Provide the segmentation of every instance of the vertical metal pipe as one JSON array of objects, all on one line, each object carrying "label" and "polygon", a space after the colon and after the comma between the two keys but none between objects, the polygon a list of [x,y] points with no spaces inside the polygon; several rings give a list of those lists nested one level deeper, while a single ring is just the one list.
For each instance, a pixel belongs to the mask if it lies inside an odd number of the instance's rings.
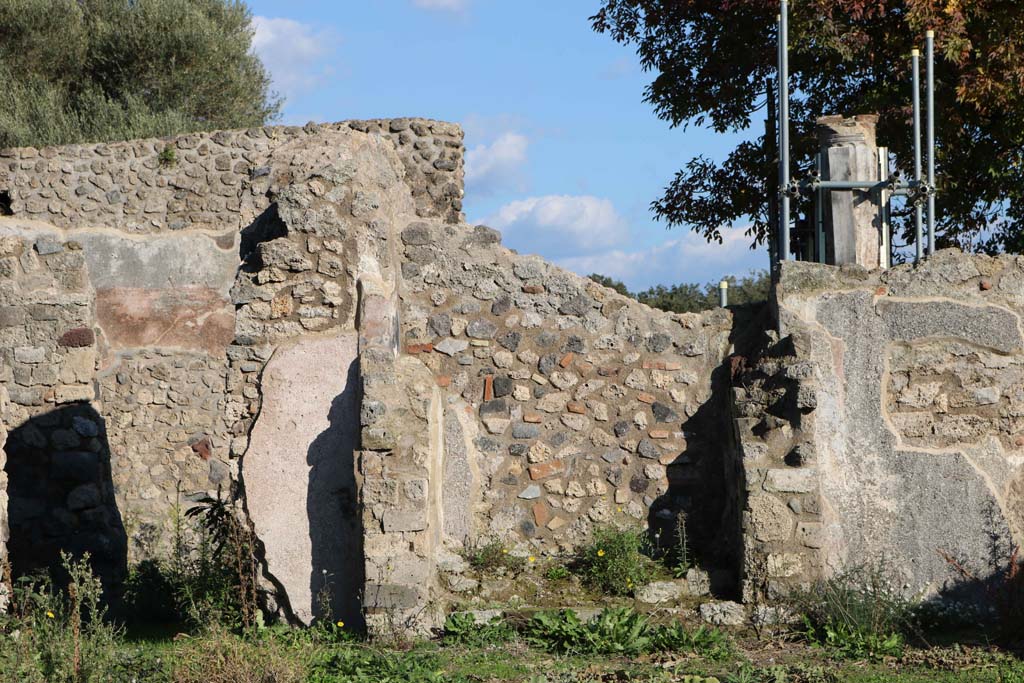
[{"label": "vertical metal pipe", "polygon": [[781,186],[782,194],[781,201],[780,232],[781,236],[780,249],[780,260],[789,260],[790,234],[790,199],[787,193],[790,180],[789,119],[789,83],[788,60],[788,0],[781,0],[781,8],[779,18],[780,72],[779,84],[780,106],[780,144]]},{"label": "vertical metal pipe", "polygon": [[[890,203],[890,190],[884,187],[879,192],[880,205],[879,209],[881,238],[880,253],[880,266],[884,269],[891,267],[891,228],[889,211]],[[885,181],[890,177],[889,155],[887,147],[878,147],[879,160],[878,164],[880,180]]]},{"label": "vertical metal pipe", "polygon": [[[823,265],[826,261],[826,250],[824,228],[824,202],[825,192],[820,187],[816,190],[815,203],[815,218],[817,253],[817,261]],[[816,170],[819,181],[823,172],[823,154],[819,152],[816,157]]]},{"label": "vertical metal pipe", "polygon": [[[768,236],[767,243],[769,255],[769,265],[773,278],[775,274],[775,267],[777,262],[779,209],[778,193],[772,194],[770,189],[772,182],[772,174],[769,170],[766,180],[766,193],[768,197]],[[776,163],[776,185],[779,180],[779,161],[776,119],[777,97],[776,90],[769,78],[766,82],[767,113],[765,134],[766,146],[773,145],[769,154],[774,154]]]},{"label": "vertical metal pipe", "polygon": [[[935,189],[935,116],[934,93],[934,30],[928,30],[926,34],[926,98],[927,120],[926,132],[927,140],[927,179],[930,188]],[[935,248],[935,232],[936,222],[934,193],[929,193],[927,204],[928,255],[934,254]]]},{"label": "vertical metal pipe", "polygon": [[719,301],[720,307],[725,308],[728,306],[728,296],[729,282],[723,279],[719,284]]},{"label": "vertical metal pipe", "polygon": [[[915,47],[912,51],[913,108],[914,165],[914,179],[919,188],[922,178],[921,135],[920,72],[920,52]],[[922,205],[915,200],[915,262],[920,261],[922,257]]]}]

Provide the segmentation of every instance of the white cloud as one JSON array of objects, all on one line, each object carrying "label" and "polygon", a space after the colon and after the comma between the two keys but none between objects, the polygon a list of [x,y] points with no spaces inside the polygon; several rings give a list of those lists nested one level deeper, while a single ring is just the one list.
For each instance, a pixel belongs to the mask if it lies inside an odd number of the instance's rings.
[{"label": "white cloud", "polygon": [[470,0],[412,0],[415,6],[423,9],[432,10],[452,11],[459,12],[465,10],[468,6]]},{"label": "white cloud", "polygon": [[617,247],[627,242],[630,232],[629,223],[620,215],[610,200],[592,196],[550,195],[511,202],[487,218],[483,222],[502,231],[505,243],[521,251],[537,253],[549,258],[568,257],[589,254]]},{"label": "white cloud", "polygon": [[681,233],[685,228],[678,228],[673,233],[673,238],[644,249],[633,250],[618,248],[599,253],[584,254],[556,259],[558,265],[582,275],[597,273],[624,281],[632,290],[641,290],[656,284],[670,285],[689,282],[701,284],[712,281],[726,275],[743,275],[750,271],[768,268],[767,259],[764,248],[749,250],[751,238],[745,234],[745,228],[722,229],[723,244],[709,243],[701,236],[692,232]]},{"label": "white cloud", "polygon": [[466,153],[466,183],[469,191],[475,193],[488,193],[509,186],[523,186],[522,168],[526,161],[529,142],[526,136],[513,132],[505,132],[489,145],[481,144],[474,147]]},{"label": "white cloud", "polygon": [[636,231],[609,199],[587,195],[549,195],[510,202],[480,222],[501,230],[504,244],[522,253],[538,254],[567,269],[582,275],[596,273],[621,280],[634,292],[657,284],[706,283],[727,275],[742,276],[753,270],[767,269],[766,248],[751,250],[746,226],[721,229],[722,243],[709,243],[700,235],[681,227],[668,231],[647,223],[646,230],[656,230],[665,236],[660,243],[637,244]]},{"label": "white cloud", "polygon": [[333,44],[338,41],[332,30],[321,29],[287,18],[274,18],[255,16],[253,20],[254,32],[252,47],[272,75],[274,88],[287,98],[298,96],[315,88],[330,76],[334,70],[326,61],[333,51]]}]

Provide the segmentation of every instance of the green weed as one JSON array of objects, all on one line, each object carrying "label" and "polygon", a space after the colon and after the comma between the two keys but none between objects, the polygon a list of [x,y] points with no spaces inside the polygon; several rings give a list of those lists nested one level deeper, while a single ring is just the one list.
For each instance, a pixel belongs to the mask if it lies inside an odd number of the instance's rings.
[{"label": "green weed", "polygon": [[648,582],[653,574],[652,561],[643,552],[647,547],[646,535],[643,531],[611,527],[599,527],[595,530],[590,544],[581,550],[577,565],[585,581],[594,588],[603,592],[614,595],[630,595],[639,587]]},{"label": "green weed", "polygon": [[479,572],[495,574],[503,574],[507,573],[518,574],[524,569],[526,562],[523,558],[513,555],[498,541],[492,541],[485,544],[467,548],[464,557],[471,567]]},{"label": "green weed", "polygon": [[105,620],[106,612],[102,599],[102,584],[91,570],[88,553],[78,560],[62,553],[63,566],[68,578],[67,586],[58,590],[47,577],[25,577],[13,583],[7,614],[0,612],[0,673],[12,680],[27,683],[90,683],[111,680],[120,632]]},{"label": "green weed", "polygon": [[537,613],[525,627],[526,640],[536,646],[556,652],[580,654],[630,655],[664,651],[691,652],[713,659],[720,659],[732,652],[731,644],[727,637],[719,631],[702,627],[689,633],[681,624],[654,625],[642,614],[628,608],[606,608],[592,620],[585,622],[572,610]]},{"label": "green weed", "polygon": [[497,617],[485,624],[478,624],[475,617],[469,613],[463,612],[450,614],[446,619],[443,629],[443,638],[446,643],[456,643],[469,646],[484,647],[506,642],[514,637],[515,631],[503,618]]},{"label": "green weed", "polygon": [[899,587],[898,577],[888,567],[862,565],[818,583],[808,592],[796,597],[797,604],[804,615],[804,634],[810,642],[827,647],[840,657],[855,658],[875,658],[887,656],[898,656],[903,652],[906,638],[918,632],[915,615],[916,604],[904,596]]}]

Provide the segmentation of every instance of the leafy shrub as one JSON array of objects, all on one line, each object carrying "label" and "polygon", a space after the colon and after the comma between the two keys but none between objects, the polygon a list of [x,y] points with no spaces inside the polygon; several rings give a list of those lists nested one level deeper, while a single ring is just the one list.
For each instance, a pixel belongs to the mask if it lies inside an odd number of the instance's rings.
[{"label": "leafy shrub", "polygon": [[598,527],[594,531],[590,545],[582,549],[577,563],[584,580],[595,589],[614,595],[629,595],[638,587],[648,582],[653,574],[651,567],[652,562],[644,553],[648,546],[647,538],[642,531],[612,527]]},{"label": "leafy shrub", "polygon": [[443,637],[446,642],[478,647],[493,645],[508,641],[515,636],[514,630],[502,617],[495,617],[485,624],[479,624],[471,613],[461,612],[448,615],[443,628]]},{"label": "leafy shrub", "polygon": [[166,145],[161,151],[158,156],[158,160],[161,166],[166,167],[173,167],[177,162],[176,148],[171,145]]},{"label": "leafy shrub", "polygon": [[805,635],[811,642],[831,648],[840,656],[852,658],[894,656],[901,654],[907,637],[917,633],[915,613],[916,604],[901,592],[896,574],[886,566],[861,565],[817,584],[808,592],[795,599],[804,616]]},{"label": "leafy shrub", "polygon": [[58,591],[47,577],[25,577],[12,584],[8,614],[0,613],[0,671],[14,676],[13,680],[28,683],[90,683],[111,680],[119,631],[105,621],[101,582],[91,571],[88,554],[77,560],[66,554],[62,554],[63,567],[69,579],[66,588]]},{"label": "leafy shrub", "polygon": [[652,625],[647,617],[629,608],[606,608],[592,620],[585,622],[572,610],[537,613],[526,626],[525,631],[528,642],[552,651],[563,653],[584,654],[633,655],[661,651],[689,651],[709,658],[720,659],[731,653],[731,643],[721,631],[701,627],[690,633],[680,624]]},{"label": "leafy shrub", "polygon": [[465,553],[465,558],[472,568],[480,572],[489,573],[520,573],[524,568],[526,563],[524,559],[511,554],[499,541],[492,541],[485,544],[468,548]]},{"label": "leafy shrub", "polygon": [[241,629],[257,625],[263,616],[257,606],[256,591],[257,568],[253,534],[250,528],[237,517],[230,503],[219,498],[205,498],[185,513],[177,515],[173,547],[169,557],[144,561],[131,568],[125,588],[126,613],[130,618],[156,622],[185,624],[194,629],[213,623]]}]

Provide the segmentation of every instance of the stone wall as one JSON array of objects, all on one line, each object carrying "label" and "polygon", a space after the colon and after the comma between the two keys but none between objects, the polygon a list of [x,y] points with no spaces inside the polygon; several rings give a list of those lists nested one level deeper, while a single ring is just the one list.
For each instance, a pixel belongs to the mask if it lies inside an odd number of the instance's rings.
[{"label": "stone wall", "polygon": [[95,298],[78,244],[34,243],[14,237],[0,238],[0,379],[10,400],[4,407],[4,421],[8,432],[5,446],[11,555],[17,558],[20,573],[56,564],[60,551],[91,552],[94,564],[108,583],[116,585],[125,571],[124,526],[115,500],[106,424],[96,402],[97,340],[95,329]]},{"label": "stone wall", "polygon": [[270,185],[267,158],[279,147],[326,132],[350,129],[380,135],[392,141],[406,170],[406,178],[416,202],[416,215],[454,221],[461,215],[463,178],[463,133],[455,124],[417,119],[377,120],[297,127],[269,127],[124,142],[0,150],[0,204],[7,215],[44,222],[59,227],[107,227],[126,232],[148,234],[206,227],[238,231],[250,225],[273,201],[266,195]]},{"label": "stone wall", "polygon": [[445,605],[478,591],[462,557],[466,550],[494,540],[521,557],[568,556],[601,524],[643,526],[665,545],[680,522],[701,565],[726,570],[715,588],[740,586],[746,600],[777,597],[857,562],[885,558],[904,572],[907,587],[933,593],[949,589],[948,557],[976,570],[1022,539],[1021,473],[1024,451],[1024,260],[940,253],[923,264],[878,272],[787,262],[775,295],[775,322],[747,321],[744,309],[680,315],[659,312],[541,260],[504,249],[495,230],[461,223],[462,133],[449,123],[402,119],[182,136],[176,139],[0,152],[0,284],[0,398],[0,418],[8,433],[0,487],[0,541],[9,516],[11,559],[19,572],[54,563],[59,550],[91,552],[110,587],[117,586],[127,563],[165,551],[176,513],[202,499],[219,496],[236,504],[257,532],[267,610],[299,624],[320,618],[323,603],[350,624],[422,632],[440,623]]},{"label": "stone wall", "polygon": [[[566,556],[587,540],[595,524],[659,528],[667,544],[679,514],[687,515],[694,543],[721,531],[724,443],[715,437],[728,428],[724,404],[712,393],[712,376],[728,354],[731,317],[725,310],[679,316],[657,311],[532,256],[522,256],[500,246],[498,233],[488,228],[416,221],[402,230],[401,353],[427,370],[417,372],[408,395],[418,397],[422,455],[405,458],[420,464],[386,492],[386,502],[372,513],[365,525],[409,531],[389,523],[389,516],[422,497],[421,486],[444,484],[436,502],[439,568],[444,587],[457,592],[474,590],[473,582],[459,575],[465,566],[457,557],[476,545],[497,540],[522,557]],[[437,442],[444,452],[429,455]],[[423,514],[414,523],[426,529]]]},{"label": "stone wall", "polygon": [[[815,542],[806,544],[800,515],[777,504],[772,514],[762,514],[750,503],[751,536],[777,536],[778,552],[798,555],[817,554],[810,576],[846,569],[864,562],[886,562],[899,572],[907,590],[940,596],[960,590],[948,560],[954,559],[982,580],[1005,563],[1024,538],[1024,509],[1020,504],[1024,475],[1024,389],[1019,372],[1024,346],[1020,315],[1024,309],[1024,260],[1014,256],[989,257],[965,255],[953,250],[940,252],[922,263],[875,272],[802,263],[785,263],[776,295],[780,328],[792,341],[788,373],[808,388],[803,406],[812,410],[800,433],[789,431],[786,447],[797,446],[796,455],[768,472],[765,489],[803,495],[803,514],[814,497]],[[764,549],[757,549],[759,561],[773,562]],[[796,569],[795,560],[786,559],[784,565]]]},{"label": "stone wall", "polygon": [[[0,214],[0,234],[25,239],[35,257],[61,252],[63,241],[75,240],[77,258],[84,258],[94,313],[96,382],[111,453],[114,484],[134,560],[169,542],[174,508],[229,490],[235,458],[242,454],[260,390],[255,380],[273,347],[247,344],[273,326],[282,338],[323,327],[337,298],[349,297],[341,321],[351,326],[353,286],[295,295],[292,314],[282,314],[283,298],[253,301],[253,284],[237,279],[237,271],[258,267],[257,244],[283,227],[278,214],[291,179],[339,160],[330,150],[333,135],[347,151],[347,135],[362,130],[398,155],[393,174],[412,198],[406,212],[455,220],[461,215],[462,133],[457,125],[403,118],[294,128],[280,127],[190,135],[169,139],[0,151]],[[26,370],[20,367],[9,385],[14,409],[38,403],[44,385],[25,383]],[[340,241],[329,241],[316,267],[349,281],[352,255],[331,252]],[[261,289],[291,295],[291,285],[267,284],[279,276],[265,273]],[[366,193],[350,201],[370,214],[379,198]],[[16,411],[11,424],[19,424],[24,416]],[[9,314],[27,315],[26,308]]]}]

